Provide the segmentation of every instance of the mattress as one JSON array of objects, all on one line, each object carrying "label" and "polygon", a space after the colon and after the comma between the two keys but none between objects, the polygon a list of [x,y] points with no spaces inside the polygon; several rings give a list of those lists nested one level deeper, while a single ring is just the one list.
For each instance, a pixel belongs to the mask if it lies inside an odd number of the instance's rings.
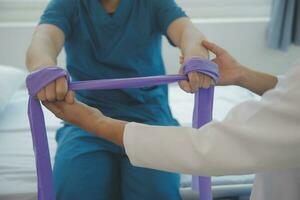
[{"label": "mattress", "polygon": [[[29,124],[27,118],[27,93],[23,90],[19,90],[15,95],[4,111],[0,113],[0,200],[20,200],[18,199],[27,200],[36,199],[36,184],[35,163],[33,154],[31,137],[30,133]],[[217,87],[215,91],[214,110],[214,120],[222,120],[230,109],[235,105],[240,102],[258,98],[257,96],[241,88],[232,86],[228,87]],[[249,196],[253,181],[254,175],[247,175],[243,176],[229,176],[213,177],[213,191],[214,197]],[[184,93],[176,85],[171,85],[169,92],[169,98],[171,109],[174,115],[183,126],[191,126],[193,103],[193,95]],[[54,139],[56,129],[61,126],[61,120],[58,119],[51,113],[44,108],[44,112],[52,161],[55,154],[56,144]],[[193,193],[190,188],[191,184],[191,176],[187,175],[182,175],[181,190],[184,199],[197,199],[197,194]]]}]

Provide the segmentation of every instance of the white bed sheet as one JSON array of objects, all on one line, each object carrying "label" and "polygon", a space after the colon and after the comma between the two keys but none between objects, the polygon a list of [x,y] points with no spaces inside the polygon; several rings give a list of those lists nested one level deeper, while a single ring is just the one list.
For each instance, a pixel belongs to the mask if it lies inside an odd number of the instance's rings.
[{"label": "white bed sheet", "polygon": [[[36,199],[36,185],[35,164],[33,155],[32,144],[28,120],[27,119],[27,93],[24,91],[18,91],[4,111],[0,113],[0,200]],[[218,120],[222,120],[228,111],[237,103],[258,97],[247,91],[238,87],[231,87],[218,87],[215,92],[214,113],[214,119]],[[193,102],[193,96],[183,92],[176,86],[171,86],[169,98],[172,111],[174,115],[179,121],[183,125],[187,126],[191,125]],[[244,188],[248,188],[252,183],[253,175],[245,176],[217,177],[213,179],[215,193],[227,184],[229,188],[234,188],[233,185],[237,185],[238,188],[244,185]],[[54,156],[56,147],[55,139],[55,130],[61,126],[61,120],[58,119],[51,113],[44,108],[44,113],[46,120],[46,124],[52,160]],[[188,175],[182,175],[182,186],[189,186],[191,177]],[[222,189],[220,194],[225,191],[226,195],[230,190]],[[217,194],[215,196],[221,196]]]},{"label": "white bed sheet", "polygon": [[[25,91],[21,90],[14,95],[13,100],[8,105],[3,112],[0,113],[0,200],[31,200],[36,199],[36,175],[31,136],[28,119],[27,118],[27,105],[28,97]],[[48,137],[52,160],[55,153],[56,145],[54,138],[56,128],[60,126],[61,121],[48,111],[44,110],[45,118],[46,116]]]}]

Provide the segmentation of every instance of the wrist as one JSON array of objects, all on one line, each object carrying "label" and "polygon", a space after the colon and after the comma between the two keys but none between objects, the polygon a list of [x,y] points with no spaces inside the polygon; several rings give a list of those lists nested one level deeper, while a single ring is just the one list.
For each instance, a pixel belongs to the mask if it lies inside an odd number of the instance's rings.
[{"label": "wrist", "polygon": [[94,132],[99,136],[102,137],[104,137],[100,135],[109,135],[110,130],[110,126],[112,122],[110,122],[114,119],[104,116],[106,117],[98,117],[95,121],[95,128]]},{"label": "wrist", "polygon": [[102,117],[97,120],[94,133],[98,136],[105,139],[110,141],[118,145],[123,146],[123,136],[126,124],[127,124],[127,122],[110,118],[108,117]]},{"label": "wrist", "polygon": [[248,75],[250,72],[250,71],[247,67],[240,65],[241,66],[237,67],[237,77],[234,83],[234,85],[241,86],[239,87],[244,87],[246,84]]},{"label": "wrist", "polygon": [[208,60],[208,56],[202,55],[199,55],[195,56],[185,56],[183,62],[184,63],[185,63],[190,60],[195,58],[199,58],[204,60]]},{"label": "wrist", "polygon": [[57,65],[56,61],[55,61],[51,59],[42,59],[44,60],[39,60],[34,62],[32,61],[28,61],[28,59],[26,64],[29,71],[34,71],[44,68],[50,67],[57,66]]}]

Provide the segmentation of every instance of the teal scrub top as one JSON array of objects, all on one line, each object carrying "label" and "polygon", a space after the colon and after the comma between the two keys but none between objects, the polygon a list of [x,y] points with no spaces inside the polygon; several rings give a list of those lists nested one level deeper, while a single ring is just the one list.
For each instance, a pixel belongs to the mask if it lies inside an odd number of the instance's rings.
[{"label": "teal scrub top", "polygon": [[[65,33],[65,48],[67,60],[67,68],[73,81],[86,80],[120,78],[161,75],[165,74],[165,69],[161,54],[162,36],[166,34],[169,25],[175,20],[181,17],[186,17],[184,11],[172,0],[121,0],[117,9],[112,15],[106,12],[102,6],[99,0],[52,0],[45,10],[40,20],[40,24],[52,24],[60,28]],[[167,85],[133,89],[103,90],[78,91],[76,94],[77,99],[91,106],[98,108],[107,116],[128,121],[134,121],[143,123],[165,125],[178,125],[177,121],[173,118],[168,103],[168,94]]]}]

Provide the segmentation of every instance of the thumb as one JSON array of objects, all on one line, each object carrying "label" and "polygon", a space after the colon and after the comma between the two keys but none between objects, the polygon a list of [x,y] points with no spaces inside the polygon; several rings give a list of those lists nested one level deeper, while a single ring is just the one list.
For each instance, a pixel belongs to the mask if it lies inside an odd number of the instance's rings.
[{"label": "thumb", "polygon": [[202,43],[202,45],[217,56],[219,56],[227,52],[222,48],[215,44],[206,40],[203,40]]},{"label": "thumb", "polygon": [[73,91],[68,91],[66,97],[65,98],[65,102],[69,104],[73,104],[75,100],[73,99],[75,99],[75,95]]}]

